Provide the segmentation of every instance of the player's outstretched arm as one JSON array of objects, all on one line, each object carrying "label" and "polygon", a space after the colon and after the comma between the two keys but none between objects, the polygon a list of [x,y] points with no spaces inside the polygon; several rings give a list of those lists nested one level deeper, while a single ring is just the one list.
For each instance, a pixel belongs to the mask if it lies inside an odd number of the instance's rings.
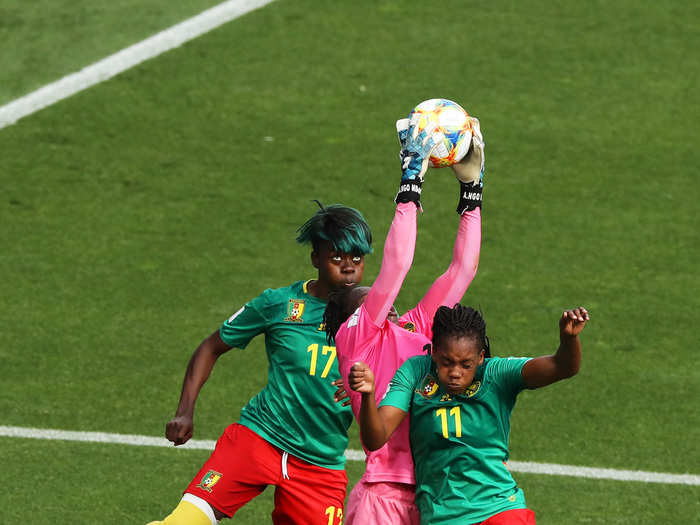
[{"label": "player's outstretched arm", "polygon": [[571,377],[577,373],[580,367],[581,359],[581,344],[579,335],[590,318],[584,306],[570,310],[564,311],[559,321],[560,337],[560,344],[555,355],[543,356],[529,360],[523,367],[522,372],[523,382],[527,388],[537,388],[549,385],[560,380]]},{"label": "player's outstretched arm", "polygon": [[375,325],[381,326],[386,319],[399,292],[406,276],[412,264],[415,250],[417,223],[417,214],[416,207],[411,203],[398,203],[395,212],[384,246],[381,267],[378,275],[371,287],[364,304],[365,310]]},{"label": "player's outstretched arm", "polygon": [[395,200],[397,207],[384,247],[382,264],[378,277],[373,284],[365,302],[365,309],[374,323],[379,326],[384,322],[399,292],[405,278],[412,264],[416,239],[416,209],[420,207],[420,196],[424,176],[428,164],[430,153],[441,139],[441,133],[434,133],[434,125],[418,133],[417,120],[400,119],[395,123],[400,146],[400,157],[402,173],[399,190]]},{"label": "player's outstretched arm", "polygon": [[195,404],[200,390],[208,378],[218,357],[231,348],[221,339],[218,329],[205,339],[194,352],[189,362],[184,378],[180,400],[174,418],[166,424],[165,434],[167,439],[173,442],[177,446],[185,443],[193,436],[193,417]]},{"label": "player's outstretched arm", "polygon": [[368,365],[362,362],[357,362],[352,367],[348,377],[348,385],[354,390],[362,394],[359,419],[361,439],[364,445],[371,451],[378,450],[386,443],[405,417],[407,413],[396,407],[388,406],[377,407],[375,399],[375,389],[374,376]]},{"label": "player's outstretched arm", "polygon": [[472,138],[469,151],[463,160],[452,166],[460,187],[460,199],[457,211],[460,216],[458,231],[453,250],[453,256],[448,269],[433,284],[419,304],[431,320],[438,308],[444,305],[450,307],[460,301],[476,274],[479,262],[481,239],[481,213],[484,167],[484,142],[478,118],[472,117]]}]

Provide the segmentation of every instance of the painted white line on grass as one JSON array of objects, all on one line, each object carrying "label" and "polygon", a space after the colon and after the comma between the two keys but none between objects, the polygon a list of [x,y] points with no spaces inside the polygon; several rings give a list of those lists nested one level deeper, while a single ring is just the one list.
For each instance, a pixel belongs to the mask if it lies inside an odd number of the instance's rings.
[{"label": "painted white line on grass", "polygon": [[72,431],[6,426],[0,426],[0,436],[10,437],[89,442],[121,444],[126,445],[149,446],[191,449],[213,450],[216,442],[212,440],[190,440],[184,445],[176,447],[164,437],[155,437],[139,435],[122,434],[81,431]]},{"label": "painted white line on grass", "polygon": [[700,485],[700,476],[689,474],[676,474],[602,468],[596,468],[567,465],[528,462],[511,461],[507,464],[510,470],[516,472],[567,476],[625,481],[637,481],[649,483],[656,483]]},{"label": "painted white line on grass", "polygon": [[274,0],[228,0],[197,15],[103,59],[76,72],[68,75],[31,93],[0,107],[0,129],[12,124],[18,120],[98,83],[106,80],[151,58],[155,57],[249,12],[273,1]]},{"label": "painted white line on grass", "polygon": [[[624,470],[529,462],[512,461],[507,465],[511,471],[517,472],[625,481],[633,481],[651,483],[682,484],[687,485],[700,485],[700,476],[691,474],[677,474]],[[0,437],[9,437],[105,443],[144,446],[151,446],[175,448],[167,439],[148,436],[96,432],[72,431],[6,426],[0,426]],[[212,440],[191,440],[176,449],[190,449],[213,450],[216,442]],[[363,461],[365,457],[364,451],[359,450],[347,449],[345,455],[347,459],[355,461]]]}]

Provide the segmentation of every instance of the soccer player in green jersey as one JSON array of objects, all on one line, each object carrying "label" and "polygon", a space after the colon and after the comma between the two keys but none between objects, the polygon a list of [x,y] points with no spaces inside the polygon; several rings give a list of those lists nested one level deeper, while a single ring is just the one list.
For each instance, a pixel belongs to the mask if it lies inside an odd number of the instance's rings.
[{"label": "soccer player in green jersey", "polygon": [[299,230],[298,242],[312,244],[311,260],[318,273],[316,279],[296,282],[286,287],[267,290],[244,305],[199,345],[188,364],[176,415],[166,426],[166,437],[176,445],[184,444],[193,436],[193,418],[195,402],[217,359],[233,347],[244,349],[257,334],[265,334],[265,345],[269,364],[267,385],[242,409],[240,421],[229,426],[217,442],[215,450],[187,488],[178,506],[162,523],[169,525],[210,525],[225,517],[232,517],[238,509],[262,492],[267,485],[276,485],[272,522],[278,524],[318,524],[341,525],[347,484],[344,453],[348,443],[347,430],[353,419],[351,408],[336,402],[339,375],[334,346],[328,345],[322,323],[328,292],[360,283],[363,276],[365,254],[371,251],[371,230],[358,210],[339,205],[320,208]]},{"label": "soccer player in green jersey", "polygon": [[362,395],[359,423],[364,445],[372,451],[382,447],[406,416],[410,414],[410,439],[416,474],[416,503],[421,514],[421,524],[440,525],[535,525],[534,512],[527,508],[522,490],[518,487],[507,468],[510,416],[519,392],[526,388],[535,389],[575,375],[580,367],[581,347],[579,336],[590,316],[584,307],[564,311],[559,321],[560,343],[555,354],[534,358],[491,358],[484,320],[474,309],[457,304],[452,308],[441,306],[434,316],[431,354],[408,359],[397,371],[378,408],[374,396],[374,375],[366,363],[354,363],[348,378],[348,386]]}]

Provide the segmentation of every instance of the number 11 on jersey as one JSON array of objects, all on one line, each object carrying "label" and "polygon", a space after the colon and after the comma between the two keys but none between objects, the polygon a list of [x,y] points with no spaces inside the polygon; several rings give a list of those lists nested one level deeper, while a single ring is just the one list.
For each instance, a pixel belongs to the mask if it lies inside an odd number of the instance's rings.
[{"label": "number 11 on jersey", "polygon": [[[462,435],[461,414],[459,406],[453,406],[449,411],[449,415],[453,416],[455,420],[455,437],[461,437]],[[449,439],[447,408],[440,408],[435,411],[435,416],[441,418],[442,428],[442,434],[445,439]]]}]

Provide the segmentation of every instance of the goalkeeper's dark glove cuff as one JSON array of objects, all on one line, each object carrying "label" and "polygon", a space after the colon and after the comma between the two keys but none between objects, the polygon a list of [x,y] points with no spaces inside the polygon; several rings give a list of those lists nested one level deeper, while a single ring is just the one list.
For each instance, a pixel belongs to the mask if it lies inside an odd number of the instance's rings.
[{"label": "goalkeeper's dark glove cuff", "polygon": [[460,199],[456,210],[459,215],[461,215],[466,211],[470,211],[482,206],[482,192],[483,188],[481,184],[472,182],[465,183],[460,181]]},{"label": "goalkeeper's dark glove cuff", "polygon": [[422,190],[422,182],[416,181],[409,181],[401,183],[397,194],[395,198],[395,203],[397,204],[401,203],[414,202],[419,209],[421,208],[420,202],[420,198]]}]

